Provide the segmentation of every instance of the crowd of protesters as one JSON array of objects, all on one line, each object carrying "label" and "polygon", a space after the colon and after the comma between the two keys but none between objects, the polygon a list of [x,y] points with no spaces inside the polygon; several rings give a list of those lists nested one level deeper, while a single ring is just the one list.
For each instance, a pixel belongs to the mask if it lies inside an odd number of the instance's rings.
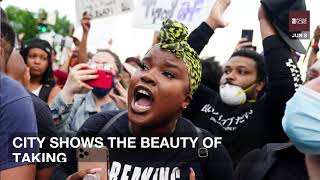
[{"label": "crowd of protesters", "polygon": [[227,26],[223,16],[230,4],[230,0],[216,0],[206,20],[188,35],[188,27],[177,21],[168,19],[164,20],[161,29],[155,33],[152,45],[143,57],[129,57],[122,61],[116,53],[109,49],[98,49],[94,55],[87,51],[88,34],[91,28],[91,16],[85,12],[81,21],[83,32],[81,41],[73,37],[75,48],[68,50],[68,58],[61,64],[56,64],[53,48],[48,41],[35,38],[27,41],[17,46],[16,35],[5,13],[1,8],[0,72],[0,179],[30,180],[65,179],[71,180],[82,179],[91,174],[100,173],[101,169],[97,168],[78,171],[76,149],[53,149],[47,141],[44,147],[33,151],[50,153],[59,152],[66,152],[68,161],[63,163],[47,162],[36,163],[14,162],[10,159],[10,136],[16,133],[28,133],[40,137],[104,137],[104,146],[109,147],[106,137],[199,137],[222,137],[222,144],[215,148],[205,148],[201,146],[191,149],[136,149],[132,150],[109,148],[110,160],[109,179],[167,179],[272,180],[284,179],[301,180],[320,180],[320,70],[319,51],[320,25],[316,28],[310,41],[310,49],[307,57],[308,69],[304,83],[297,64],[298,58],[296,51],[304,55],[306,51],[298,39],[289,39],[286,27],[278,26],[287,18],[289,10],[306,10],[305,0],[290,1],[262,0],[260,8],[256,10],[264,50],[260,54],[249,40],[241,38],[233,51],[230,58],[221,66],[214,56],[200,60],[199,55],[217,29],[222,29]]}]

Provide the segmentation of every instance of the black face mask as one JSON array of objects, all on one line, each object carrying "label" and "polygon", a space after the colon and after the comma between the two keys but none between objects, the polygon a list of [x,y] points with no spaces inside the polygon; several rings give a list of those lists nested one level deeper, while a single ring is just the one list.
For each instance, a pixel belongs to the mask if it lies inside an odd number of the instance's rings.
[{"label": "black face mask", "polygon": [[111,88],[94,88],[93,87],[92,92],[95,96],[99,98],[103,97],[108,94],[111,90]]},{"label": "black face mask", "polygon": [[115,81],[113,77],[112,82],[112,87],[110,88],[100,88],[94,87],[92,90],[92,92],[96,97],[101,98],[107,95],[111,90],[112,89],[113,89],[115,85],[114,84]]}]

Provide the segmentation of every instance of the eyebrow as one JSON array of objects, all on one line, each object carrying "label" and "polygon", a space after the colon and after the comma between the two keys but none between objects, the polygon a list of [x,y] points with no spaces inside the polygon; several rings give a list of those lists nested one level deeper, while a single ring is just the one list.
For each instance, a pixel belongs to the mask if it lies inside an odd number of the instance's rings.
[{"label": "eyebrow", "polygon": [[[170,62],[171,61],[167,61],[163,64],[170,67],[179,69],[179,66],[174,63]],[[151,60],[154,58],[150,57],[145,57],[141,60],[143,61],[144,60]]]},{"label": "eyebrow", "polygon": [[151,60],[153,58],[149,56],[145,56],[142,60],[142,61],[145,60]]},{"label": "eyebrow", "polygon": [[234,67],[229,65],[225,65],[227,66],[224,66],[224,69],[228,68],[232,68],[241,69],[241,68],[248,69],[247,67],[242,65],[238,66],[234,66]]},{"label": "eyebrow", "polygon": [[[161,65],[164,66],[162,65],[166,66],[166,68],[173,68],[179,70],[177,71],[182,71],[180,67],[175,63],[169,62],[171,61],[167,61],[163,64]],[[143,61],[147,60],[147,62],[150,61],[154,60],[153,59],[153,57],[151,56],[145,56],[142,60],[143,63],[146,63]]]},{"label": "eyebrow", "polygon": [[248,70],[249,69],[245,66],[237,66],[236,68],[240,69],[244,69]]},{"label": "eyebrow", "polygon": [[166,61],[165,65],[173,68],[180,69],[179,66],[174,63],[170,62],[171,61]]}]

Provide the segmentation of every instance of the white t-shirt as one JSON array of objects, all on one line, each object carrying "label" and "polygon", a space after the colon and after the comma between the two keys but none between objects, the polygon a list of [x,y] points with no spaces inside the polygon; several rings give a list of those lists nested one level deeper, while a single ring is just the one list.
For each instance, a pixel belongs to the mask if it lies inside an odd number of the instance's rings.
[{"label": "white t-shirt", "polygon": [[41,84],[38,88],[32,91],[31,92],[37,96],[39,96],[40,91],[42,87],[42,86]]}]

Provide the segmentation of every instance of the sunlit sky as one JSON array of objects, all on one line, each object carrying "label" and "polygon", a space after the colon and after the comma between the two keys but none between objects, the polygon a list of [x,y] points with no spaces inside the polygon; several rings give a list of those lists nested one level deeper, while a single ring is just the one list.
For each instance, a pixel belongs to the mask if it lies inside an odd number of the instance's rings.
[{"label": "sunlit sky", "polygon": [[[88,43],[89,49],[93,52],[98,48],[106,48],[108,40],[112,37],[113,41],[112,50],[118,54],[122,60],[129,56],[143,56],[150,46],[152,41],[153,31],[151,30],[132,28],[132,21],[133,13],[128,14],[95,20],[92,21],[92,23]],[[231,4],[225,15],[225,19],[230,23],[228,27],[216,30],[216,31],[209,43],[201,54],[200,57],[216,56],[216,59],[222,63],[227,60],[241,36],[241,29],[254,29],[254,35],[253,44],[258,47],[257,51],[262,51],[261,40],[258,20],[257,19],[257,13],[260,2],[259,0],[231,0]],[[76,25],[75,0],[3,0],[1,4],[2,8],[12,5],[32,11],[36,12],[41,8],[51,11],[58,10],[60,15],[66,15],[69,20]],[[311,20],[311,33],[312,35],[317,24],[320,24],[320,0],[306,0],[307,8],[310,12]],[[76,36],[81,37],[81,27],[78,26],[76,32]],[[309,42],[304,40],[304,45],[307,46]]]}]

